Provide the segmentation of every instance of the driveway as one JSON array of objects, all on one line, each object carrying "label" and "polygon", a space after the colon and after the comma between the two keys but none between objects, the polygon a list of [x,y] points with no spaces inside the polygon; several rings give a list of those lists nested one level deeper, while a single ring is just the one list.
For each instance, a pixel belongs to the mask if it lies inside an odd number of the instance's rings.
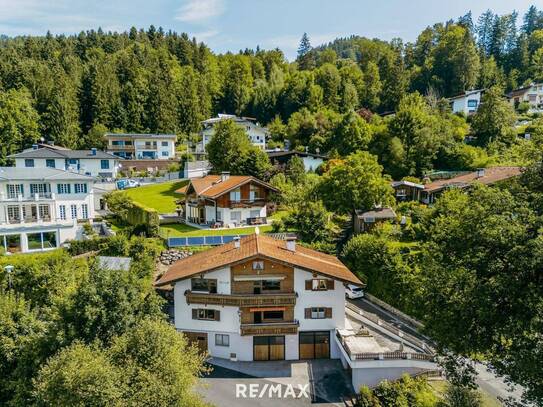
[{"label": "driveway", "polygon": [[201,379],[201,385],[198,390],[206,400],[218,406],[234,406],[238,407],[251,406],[269,407],[286,406],[308,406],[312,405],[333,406],[343,406],[342,397],[353,394],[350,379],[338,360],[292,361],[262,362],[231,362],[227,360],[211,358],[210,362],[213,368],[212,373]]}]

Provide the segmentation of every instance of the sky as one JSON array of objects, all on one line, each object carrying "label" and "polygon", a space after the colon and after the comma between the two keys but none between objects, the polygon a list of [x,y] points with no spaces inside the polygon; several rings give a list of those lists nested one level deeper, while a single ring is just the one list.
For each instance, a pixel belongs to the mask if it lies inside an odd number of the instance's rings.
[{"label": "sky", "polygon": [[0,35],[44,35],[48,30],[55,34],[73,34],[81,31],[101,27],[105,31],[128,31],[131,26],[148,28],[150,24],[179,32],[186,32],[209,45],[214,52],[238,51],[242,49],[260,47],[266,49],[280,47],[289,60],[295,58],[297,46],[303,33],[307,32],[313,46],[328,42],[338,37],[357,35],[386,40],[399,37],[406,41],[413,41],[424,28],[435,23],[457,18],[471,10],[475,19],[488,8],[501,15],[517,10],[521,17],[532,3],[543,9],[543,0],[316,0],[51,0],[0,0]]}]

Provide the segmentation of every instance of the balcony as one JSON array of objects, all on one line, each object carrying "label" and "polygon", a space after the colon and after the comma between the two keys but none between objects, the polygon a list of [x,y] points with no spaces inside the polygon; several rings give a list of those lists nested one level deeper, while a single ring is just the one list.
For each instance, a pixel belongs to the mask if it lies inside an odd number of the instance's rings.
[{"label": "balcony", "polygon": [[295,321],[285,321],[269,323],[251,324],[240,324],[240,332],[241,336],[256,335],[282,335],[297,334],[298,332],[299,323],[296,319]]},{"label": "balcony", "polygon": [[233,306],[241,307],[258,306],[292,306],[296,304],[297,293],[277,294],[235,294],[229,295],[198,292],[192,292],[188,289],[185,293],[187,304],[201,304],[210,305]]},{"label": "balcony", "polygon": [[44,192],[46,193],[25,194],[27,195],[16,194],[18,195],[12,194],[7,194],[0,193],[0,201],[19,202],[40,201],[51,200],[55,200],[55,194],[50,192]]},{"label": "balcony", "polygon": [[229,206],[231,209],[238,208],[258,207],[262,207],[266,205],[266,200],[263,198],[253,198],[255,199],[250,199],[230,200],[229,202]]},{"label": "balcony", "polygon": [[134,145],[109,145],[107,148],[108,150],[115,151],[134,151]]}]

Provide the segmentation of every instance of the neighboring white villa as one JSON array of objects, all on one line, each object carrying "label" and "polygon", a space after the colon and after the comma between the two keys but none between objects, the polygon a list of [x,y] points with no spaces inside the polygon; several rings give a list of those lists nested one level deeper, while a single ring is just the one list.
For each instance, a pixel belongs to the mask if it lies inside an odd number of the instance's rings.
[{"label": "neighboring white villa", "polygon": [[530,112],[539,112],[543,111],[543,83],[534,83],[534,84],[514,90],[508,94],[508,98],[511,103],[516,109],[520,103],[524,102],[528,102],[530,105]]},{"label": "neighboring white villa", "polygon": [[253,234],[224,245],[199,253],[173,264],[157,282],[157,286],[173,285],[176,328],[212,356],[240,361],[339,358],[340,352],[335,337],[336,329],[343,329],[345,321],[345,284],[362,285],[361,281],[353,274],[335,257],[298,246],[295,240],[284,241],[257,234]]},{"label": "neighboring white villa", "polygon": [[67,240],[81,238],[83,231],[82,222],[93,219],[95,214],[94,208],[93,185],[96,179],[87,175],[45,167],[38,170],[34,168],[0,167],[0,245],[7,253],[29,252],[53,249],[58,247]]},{"label": "neighboring white villa", "polygon": [[189,183],[175,192],[185,195],[185,219],[188,223],[216,226],[226,226],[253,225],[267,223],[267,206],[270,192],[279,192],[276,188],[251,176],[231,176],[228,172],[224,172],[220,175],[208,175],[204,177],[191,179]]},{"label": "neighboring white villa", "polygon": [[64,170],[101,178],[116,178],[119,165],[119,158],[111,154],[98,150],[95,148],[88,150],[73,150],[58,146],[46,144],[35,144],[30,148],[25,150],[20,153],[14,154],[8,157],[14,159],[16,168],[33,168],[38,175],[42,169],[49,168]]},{"label": "neighboring white villa", "polygon": [[175,144],[177,137],[175,134],[144,134],[122,133],[106,133],[104,137],[107,139],[107,151],[114,155],[125,159],[148,160],[166,160],[175,158]]},{"label": "neighboring white villa", "polygon": [[202,142],[198,146],[197,152],[205,152],[206,145],[207,145],[213,136],[215,123],[225,120],[232,120],[246,131],[248,137],[252,144],[265,151],[266,146],[266,137],[268,133],[267,128],[260,126],[254,118],[242,117],[238,117],[234,115],[224,114],[219,114],[218,117],[208,119],[202,122],[204,127],[201,133],[202,137]]},{"label": "neighboring white villa", "polygon": [[470,115],[474,114],[477,110],[481,102],[481,98],[484,90],[480,89],[476,90],[467,91],[459,95],[449,98],[450,105],[453,113],[457,113],[461,112],[466,115]]}]

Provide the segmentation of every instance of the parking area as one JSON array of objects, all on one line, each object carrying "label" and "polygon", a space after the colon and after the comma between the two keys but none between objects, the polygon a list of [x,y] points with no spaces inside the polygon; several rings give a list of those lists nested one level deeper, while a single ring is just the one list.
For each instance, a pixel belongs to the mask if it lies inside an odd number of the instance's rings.
[{"label": "parking area", "polygon": [[342,406],[342,397],[353,394],[348,373],[343,369],[339,360],[286,361],[270,362],[232,362],[221,359],[211,359],[213,370],[211,374],[201,380],[201,385],[198,390],[206,400],[218,406],[247,406],[276,407],[278,403],[282,406],[308,406],[312,405],[333,406]]}]

